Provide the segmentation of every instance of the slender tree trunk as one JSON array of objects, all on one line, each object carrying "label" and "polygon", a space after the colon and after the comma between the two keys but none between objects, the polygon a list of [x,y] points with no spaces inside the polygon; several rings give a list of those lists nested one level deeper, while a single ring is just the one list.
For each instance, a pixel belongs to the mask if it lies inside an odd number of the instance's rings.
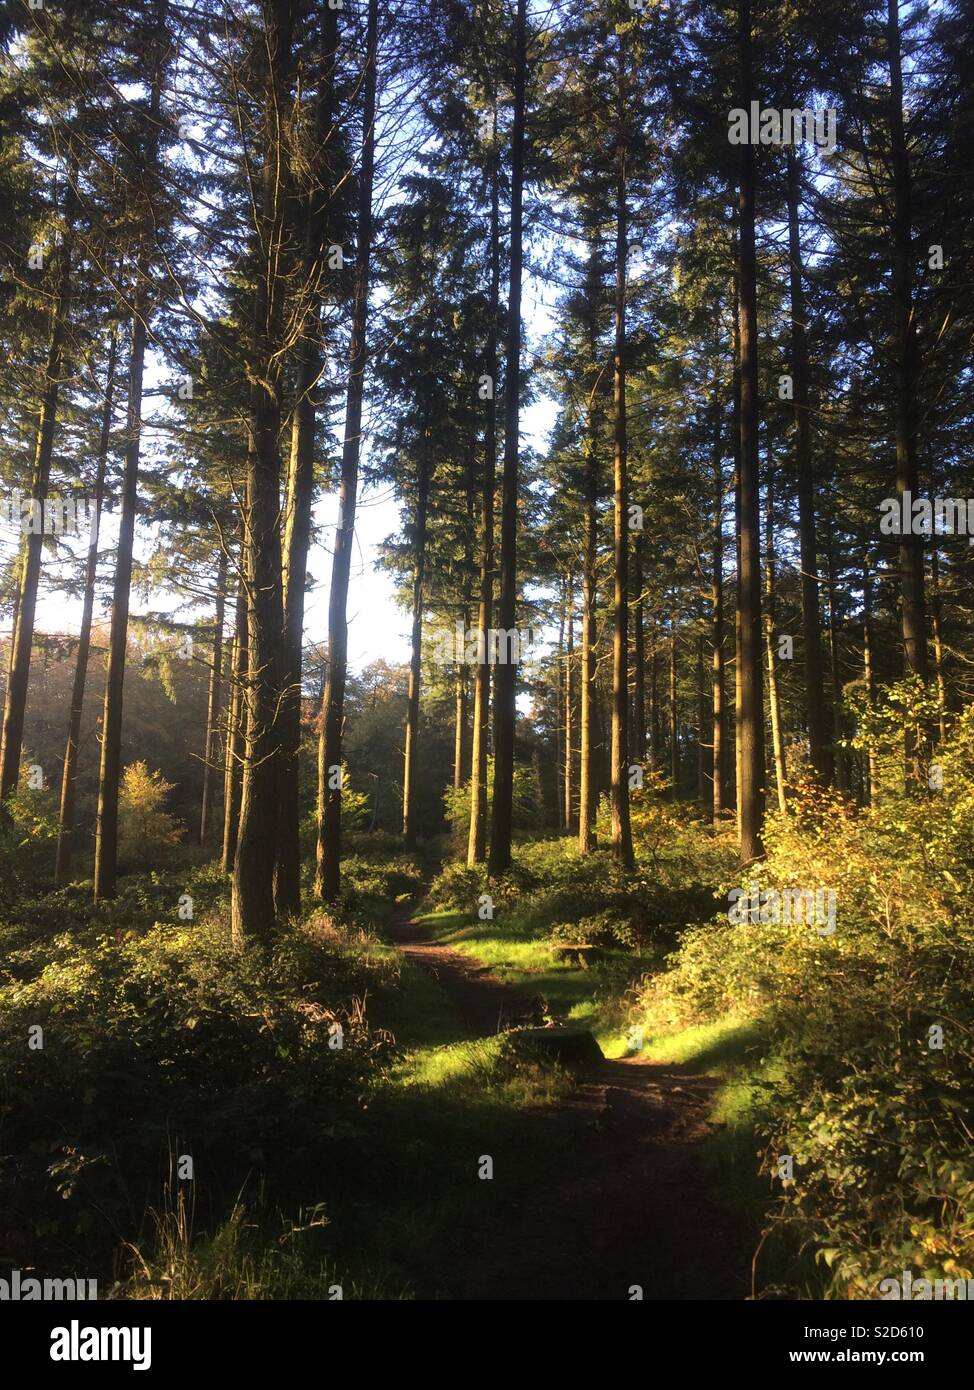
[{"label": "slender tree trunk", "polygon": [[647,747],[646,692],[646,650],[644,600],[643,595],[643,538],[640,532],[635,540],[633,560],[633,645],[634,649],[631,758],[634,763],[643,764],[646,758]]},{"label": "slender tree trunk", "polygon": [[[522,218],[525,132],[526,43],[526,0],[517,0],[514,100],[511,148],[510,286],[509,290],[505,380],[505,431],[501,530],[499,628],[509,632],[516,628],[516,570],[519,443],[520,365],[521,336]],[[491,840],[488,864],[491,876],[503,874],[510,865],[511,853],[516,707],[517,663],[499,662],[495,671],[494,712],[495,773],[491,811]]]},{"label": "slender tree trunk", "polygon": [[[914,306],[915,283],[911,175],[904,123],[901,42],[898,0],[887,0],[887,45],[890,80],[889,102],[890,150],[893,202],[892,243],[892,287],[896,318],[895,349],[895,390],[896,492],[902,506],[906,493],[915,499],[920,485],[917,451],[917,383],[919,363]],[[905,534],[899,538],[902,637],[906,672],[927,679],[928,667],[924,583],[923,539],[920,535]]]},{"label": "slender tree trunk", "polygon": [[338,35],[338,12],[327,6],[321,8],[321,68],[314,115],[316,157],[310,171],[310,189],[303,198],[303,243],[298,291],[302,321],[298,352],[286,503],[283,560],[284,637],[282,651],[281,757],[274,893],[276,913],[282,917],[300,915],[301,906],[299,773],[301,730],[303,635],[308,552],[310,547],[314,485],[314,457],[317,410],[316,393],[323,366],[321,307],[329,245],[327,213],[335,179],[332,169],[332,130],[335,109],[334,81]]},{"label": "slender tree trunk", "polygon": [[832,554],[832,539],[830,533],[825,550],[825,583],[828,589],[828,650],[832,673],[832,724],[835,742],[835,784],[839,791],[849,791],[849,761],[842,743],[843,734],[842,707],[842,654],[839,650],[839,629],[835,614],[835,566]]},{"label": "slender tree trunk", "polygon": [[721,463],[722,443],[722,418],[718,382],[715,392],[715,432],[713,458],[714,500],[713,563],[711,593],[713,748],[712,753],[712,821],[716,827],[723,817],[725,776],[724,734],[725,730],[723,575],[723,556],[724,550],[723,531],[724,481]]},{"label": "slender tree trunk", "polygon": [[710,811],[712,804],[712,791],[709,785],[709,772],[710,748],[706,738],[707,704],[705,684],[704,636],[701,631],[697,637],[695,646],[696,654],[695,672],[697,703],[697,766],[698,802],[702,811]]},{"label": "slender tree trunk", "polygon": [[944,652],[942,618],[942,601],[940,581],[939,551],[935,542],[931,552],[931,616],[937,693],[939,738],[942,743],[946,737],[947,697],[944,664]]},{"label": "slender tree trunk", "polygon": [[574,576],[570,571],[566,580],[566,595],[567,625],[564,694],[564,823],[569,834],[575,828],[573,760],[574,714]]},{"label": "slender tree trunk", "polygon": [[411,633],[411,649],[406,718],[403,789],[403,833],[407,849],[416,847],[418,833],[416,771],[420,706],[423,615],[425,595],[427,526],[430,480],[430,453],[432,446],[428,429],[424,429],[418,469],[416,513],[414,519],[414,556]]},{"label": "slender tree trunk", "polygon": [[[764,720],[762,678],[759,464],[758,459],[758,386],[754,147],[747,144],[740,146],[739,249],[741,375],[741,459],[740,463],[741,613],[740,729],[741,743],[741,859],[746,863],[763,854],[762,833],[765,798]],[[752,97],[750,0],[739,0],[741,105],[748,111]]]},{"label": "slender tree trunk", "polygon": [[[480,652],[475,676],[474,697],[470,816],[467,857],[468,866],[485,862],[487,847],[488,754],[490,702],[490,669],[488,635],[492,620],[495,560],[494,549],[494,499],[497,449],[495,396],[498,379],[498,354],[497,331],[500,289],[499,209],[498,174],[495,167],[491,175],[489,325],[485,364],[489,387],[485,402],[484,443],[484,465],[480,527],[481,560],[480,564],[478,626]],[[496,141],[497,115],[495,102],[493,114],[493,136]]]},{"label": "slender tree trunk", "polygon": [[675,622],[671,618],[671,635],[669,645],[669,723],[671,798],[674,802],[679,799],[681,775],[680,760],[676,640]]},{"label": "slender tree trunk", "polygon": [[65,234],[62,242],[51,319],[43,388],[38,414],[31,488],[31,526],[22,543],[16,608],[10,647],[7,684],[0,744],[0,802],[18,786],[41,563],[45,514],[64,361],[64,352],[71,293],[74,198],[69,180],[64,198]]},{"label": "slender tree trunk", "polygon": [[[598,382],[596,375],[588,401],[585,443],[584,539],[583,543],[580,710],[580,761],[579,852],[585,854],[597,847],[596,820],[598,796],[598,780],[595,761],[598,741],[595,735],[597,612],[598,477],[597,424],[595,398]],[[587,273],[588,300],[594,305],[599,289],[598,249],[594,236],[589,249]],[[596,347],[593,316],[589,347],[591,363],[596,362]]]},{"label": "slender tree trunk", "polygon": [[94,876],[94,895],[96,900],[111,898],[115,893],[117,876],[118,810],[121,757],[122,707],[137,500],[137,488],[142,426],[141,411],[146,341],[147,306],[143,300],[137,309],[132,323],[129,368],[125,458],[120,501],[120,522],[114,586],[102,728],[102,737]]},{"label": "slender tree trunk", "polygon": [[[460,790],[465,780],[465,771],[467,755],[467,703],[467,669],[462,657],[457,663],[454,680],[454,760],[453,785],[455,790]],[[461,619],[465,636],[469,628],[470,610],[468,605],[464,605]]]},{"label": "slender tree trunk", "polygon": [[799,535],[800,544],[802,625],[805,667],[804,693],[810,764],[820,780],[827,783],[832,777],[832,756],[825,730],[826,703],[822,650],[814,481],[811,446],[810,371],[807,338],[807,315],[799,218],[800,192],[800,164],[793,147],[787,147],[787,197],[788,205],[792,368],[794,379],[795,444],[798,481]]},{"label": "slender tree trunk", "polygon": [[841,658],[836,610],[836,596],[832,540],[830,535],[826,549],[827,581],[829,612],[829,647],[833,695],[833,703],[835,784],[838,790],[845,792],[849,790],[849,772],[847,754],[841,743],[844,733],[842,714],[843,690],[841,676]]},{"label": "slender tree trunk", "polygon": [[742,835],[742,804],[741,795],[742,781],[742,686],[741,569],[741,409],[740,300],[739,277],[735,273],[735,312],[733,334],[735,364],[733,386],[732,428],[734,443],[734,507],[735,529],[735,654],[734,665],[735,687],[734,723],[735,745],[735,780],[734,784],[736,827],[739,843]]},{"label": "slender tree trunk", "polygon": [[649,667],[650,743],[651,741],[650,758],[654,770],[659,770],[662,762],[661,747],[661,735],[660,704],[658,682],[658,626],[654,619],[650,652]]},{"label": "slender tree trunk", "polygon": [[225,873],[232,873],[236,850],[243,763],[246,739],[246,701],[245,688],[248,665],[248,618],[246,586],[242,578],[238,583],[235,612],[230,702],[228,712],[226,743],[226,761],[224,781],[224,806],[222,866]]},{"label": "slender tree trunk", "polygon": [[765,616],[765,626],[773,757],[775,768],[778,808],[782,814],[787,814],[787,765],[782,733],[780,701],[777,677],[777,661],[775,624],[776,618],[774,508],[774,481],[771,443],[768,439],[768,471],[766,511],[765,585],[767,602]]},{"label": "slender tree trunk", "polygon": [[219,555],[216,596],[214,634],[208,695],[200,833],[200,844],[205,845],[210,838],[216,788],[219,746],[219,725],[222,696],[224,621],[227,577],[227,555],[222,549]]},{"label": "slender tree trunk", "polygon": [[566,578],[560,583],[559,628],[555,670],[557,682],[556,695],[556,793],[558,804],[558,825],[560,830],[565,830],[567,823],[565,793],[565,723],[566,719],[565,700],[565,682],[563,678],[566,660],[565,643],[568,599]]},{"label": "slender tree trunk", "polygon": [[372,207],[375,137],[378,0],[369,0],[366,42],[366,67],[363,90],[363,144],[359,177],[355,281],[338,517],[335,539],[329,605],[328,656],[318,753],[317,850],[315,896],[334,903],[340,891],[341,863],[341,790],[342,742],[347,671],[347,601],[357,499],[367,345],[368,310],[373,227]]},{"label": "slender tree trunk", "polygon": [[[863,663],[866,692],[870,707],[874,706],[877,692],[873,653],[874,649],[872,605],[872,578],[867,561],[863,567]],[[868,799],[871,810],[874,814],[878,806],[879,792],[878,758],[875,747],[871,742],[868,749]]]},{"label": "slender tree trunk", "polygon": [[289,106],[294,10],[288,3],[266,6],[262,38],[268,67],[263,94],[263,167],[255,215],[259,260],[254,306],[254,369],[251,390],[244,512],[244,573],[248,590],[248,723],[230,919],[235,944],[267,940],[275,924],[274,881],[282,751],[281,701],[283,692],[282,643],[284,626],[282,556],[280,521],[281,464],[279,443],[281,416],[281,352],[283,332],[285,243],[289,232],[289,200],[284,178],[287,133],[283,124]]},{"label": "slender tree trunk", "polygon": [[624,134],[625,90],[625,38],[620,33],[619,54],[616,171],[615,338],[613,385],[614,447],[614,563],[612,712],[611,735],[611,838],[613,858],[627,870],[635,864],[631,832],[628,771],[629,748],[628,724],[629,718],[628,659],[629,622],[628,533],[629,488],[628,479],[628,443],[626,409],[626,304],[627,204],[626,142]]},{"label": "slender tree trunk", "polygon": [[59,886],[70,880],[73,852],[78,754],[89,658],[96,582],[100,525],[114,406],[117,356],[117,326],[113,326],[109,346],[102,417],[99,438],[91,524],[83,592],[83,605],[62,775],[58,840],[56,853],[55,880]]}]

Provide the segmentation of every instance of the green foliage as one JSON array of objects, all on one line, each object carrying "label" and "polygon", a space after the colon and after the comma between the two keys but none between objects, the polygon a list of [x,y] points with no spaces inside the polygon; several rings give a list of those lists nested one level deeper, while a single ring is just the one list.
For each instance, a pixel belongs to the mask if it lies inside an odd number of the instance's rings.
[{"label": "green foliage", "polygon": [[[513,773],[512,808],[512,826],[517,831],[536,829],[540,818],[536,779],[530,767],[516,762]],[[453,853],[465,855],[468,840],[471,794],[469,780],[458,789],[451,785],[444,790],[444,807],[446,819],[450,829],[450,842]],[[488,805],[492,794],[494,771],[494,761],[492,755],[488,760]]]},{"label": "green foliage", "polygon": [[144,761],[139,761],[124,768],[119,795],[119,856],[121,861],[147,869],[151,862],[180,841],[183,829],[171,814],[164,809],[164,803],[174,786],[165,780],[159,771],[150,770]]},{"label": "green foliage", "polygon": [[[765,1164],[779,1197],[773,1221],[819,1251],[827,1291],[842,1297],[876,1297],[879,1279],[911,1269],[916,1277],[971,1277],[974,1260],[974,1145],[964,1115],[974,1084],[974,911],[974,709],[968,709],[936,756],[943,773],[943,790],[928,794],[887,791],[876,814],[855,814],[844,798],[808,784],[794,799],[792,816],[771,818],[766,839],[768,859],[746,875],[761,888],[831,888],[836,892],[837,916],[834,934],[800,922],[732,925],[726,918],[695,927],[684,936],[667,975],[646,981],[639,997],[638,1020],[653,1033],[733,1015],[758,1021],[781,1065],[768,1089]],[[774,1177],[777,1154],[794,1156],[795,1180],[781,1184]]]},{"label": "green foliage", "polygon": [[[362,1000],[391,980],[389,966],[352,948],[337,925],[314,923],[282,933],[272,954],[233,950],[225,920],[213,917],[105,933],[95,914],[62,917],[53,900],[35,915],[30,930],[12,925],[0,931],[0,1077],[3,1095],[0,1152],[0,1191],[13,1258],[36,1261],[39,1238],[53,1258],[105,1257],[120,1234],[134,1239],[143,1209],[156,1206],[173,1155],[191,1154],[196,1168],[195,1197],[202,1218],[223,1218],[245,1184],[259,1179],[278,1201],[302,1201],[308,1171],[316,1172],[323,1185],[348,1159],[364,1095],[390,1047],[386,1036],[369,1032]],[[156,905],[174,918],[176,900],[166,888]],[[43,1028],[43,1049],[27,1047],[34,1026]],[[329,1046],[335,1023],[344,1031],[343,1047]]]}]

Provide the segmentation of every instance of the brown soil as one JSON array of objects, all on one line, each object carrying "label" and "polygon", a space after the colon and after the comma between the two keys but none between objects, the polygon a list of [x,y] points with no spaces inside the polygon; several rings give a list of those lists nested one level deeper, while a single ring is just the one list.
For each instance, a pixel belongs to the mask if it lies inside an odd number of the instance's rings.
[{"label": "brown soil", "polygon": [[[747,1295],[749,1259],[729,1216],[712,1200],[696,1150],[709,1132],[709,1101],[716,1082],[677,1066],[664,1066],[636,1059],[608,1060],[585,1072],[572,1096],[559,1107],[522,1111],[526,1145],[538,1153],[552,1152],[550,1173],[526,1199],[504,1200],[502,1184],[492,1183],[491,1217],[477,1233],[466,1233],[454,1270],[444,1271],[445,1297],[468,1299],[627,1300],[637,1284],[645,1300],[739,1299]],[[423,939],[422,929],[403,915],[390,928],[398,949],[436,979],[475,1037],[534,1020],[524,1017],[525,999],[469,957]]]}]

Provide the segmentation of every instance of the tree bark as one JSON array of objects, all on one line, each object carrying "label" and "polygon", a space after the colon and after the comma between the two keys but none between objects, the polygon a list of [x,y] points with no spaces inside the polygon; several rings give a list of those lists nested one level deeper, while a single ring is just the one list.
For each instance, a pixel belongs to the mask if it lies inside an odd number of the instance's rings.
[{"label": "tree bark", "polygon": [[566,579],[566,641],[564,699],[564,824],[570,834],[575,828],[573,740],[574,736],[574,576],[570,571]]},{"label": "tree bark", "polygon": [[679,799],[680,787],[680,761],[676,641],[675,622],[671,617],[671,633],[669,645],[669,720],[671,799],[675,802]]},{"label": "tree bark", "polygon": [[766,504],[765,582],[766,594],[765,630],[768,668],[769,700],[771,723],[773,757],[775,768],[778,806],[781,813],[787,815],[787,766],[782,732],[780,702],[777,677],[775,620],[776,614],[774,528],[774,481],[771,443],[768,439],[768,474]]},{"label": "tree bark", "polygon": [[[497,448],[496,425],[496,392],[499,364],[497,334],[500,287],[499,208],[498,174],[495,166],[491,172],[489,324],[485,363],[490,389],[485,402],[484,439],[484,464],[480,527],[481,559],[480,563],[478,629],[482,646],[475,676],[471,765],[471,792],[467,858],[468,867],[485,861],[487,848],[488,753],[490,702],[490,664],[487,640],[492,618],[495,559],[494,550],[494,500]],[[496,140],[497,114],[495,103],[493,114],[493,135]]]},{"label": "tree bark", "polygon": [[48,493],[71,295],[74,196],[69,178],[66,184],[64,203],[65,231],[61,247],[51,319],[43,391],[39,406],[31,489],[31,527],[22,544],[21,565],[9,659],[0,754],[0,802],[18,786],[42,553],[45,505]]},{"label": "tree bark", "polygon": [[833,696],[834,759],[835,783],[838,790],[846,792],[849,788],[849,771],[847,754],[841,743],[844,733],[842,714],[843,691],[841,677],[841,658],[836,610],[836,593],[834,579],[833,547],[830,534],[826,550],[827,583],[829,610],[829,647]]},{"label": "tree bark", "polygon": [[297,351],[297,366],[285,516],[283,595],[284,631],[282,654],[281,758],[274,893],[276,913],[283,917],[301,914],[299,771],[300,767],[303,637],[308,554],[310,546],[314,487],[314,454],[317,411],[316,393],[323,366],[321,306],[329,244],[327,211],[334,181],[331,169],[331,139],[335,108],[334,79],[338,40],[338,12],[326,6],[321,9],[321,68],[315,102],[314,130],[317,152],[309,174],[311,186],[303,199],[303,245],[301,259],[301,334]]},{"label": "tree bark", "polygon": [[832,755],[825,729],[826,704],[822,648],[814,482],[811,447],[810,372],[807,338],[807,315],[799,218],[800,190],[800,166],[794,148],[787,148],[787,198],[788,204],[792,370],[794,375],[795,446],[798,482],[799,536],[800,547],[802,624],[805,670],[805,709],[809,746],[809,761],[816,776],[826,784],[833,775]]},{"label": "tree bark", "polygon": [[[919,487],[917,444],[917,383],[919,364],[914,305],[915,274],[914,267],[911,172],[904,125],[902,63],[898,0],[887,0],[886,34],[890,77],[889,114],[891,144],[890,161],[893,188],[892,257],[892,285],[896,324],[894,345],[896,390],[895,405],[896,489],[901,506],[906,493],[915,498]],[[927,679],[928,671],[924,582],[923,537],[909,534],[899,537],[902,636],[905,672]]]},{"label": "tree bark", "polygon": [[227,723],[225,768],[222,866],[225,873],[232,873],[236,850],[243,763],[246,740],[246,701],[245,688],[248,665],[248,618],[246,586],[242,578],[238,581],[234,625],[234,639],[231,672],[231,691]]},{"label": "tree bark", "polygon": [[418,465],[416,513],[414,519],[414,549],[410,663],[405,734],[403,793],[403,835],[407,848],[415,848],[418,834],[416,774],[420,704],[423,615],[425,596],[427,526],[430,481],[430,460],[431,444],[428,427],[423,429]]},{"label": "tree bark", "polygon": [[[863,566],[863,664],[866,693],[870,707],[874,707],[877,691],[873,654],[874,650],[872,603],[872,578],[867,560]],[[871,811],[875,814],[879,800],[878,758],[875,746],[871,743],[868,750],[867,772],[868,776],[868,800]]]},{"label": "tree bark", "polygon": [[[598,379],[596,375],[588,400],[585,444],[584,507],[584,527],[582,573],[582,600],[580,694],[580,787],[578,844],[580,853],[589,853],[597,846],[596,823],[598,788],[595,758],[598,741],[595,734],[596,674],[596,636],[598,513],[598,465],[596,407],[595,402]],[[589,250],[586,281],[588,298],[593,314],[589,347],[593,369],[596,361],[594,307],[599,290],[598,257],[597,245],[594,235]]]},{"label": "tree bark", "polygon": [[715,826],[722,820],[724,805],[725,773],[724,735],[725,729],[723,574],[723,532],[724,480],[721,462],[722,446],[722,416],[718,382],[715,386],[715,430],[713,456],[714,498],[713,562],[711,592],[713,743],[712,754],[712,821]]},{"label": "tree bark", "polygon": [[91,525],[83,591],[83,605],[62,775],[58,839],[56,853],[55,882],[61,886],[70,880],[73,852],[78,754],[89,657],[96,582],[101,512],[103,507],[106,473],[113,417],[117,358],[117,326],[113,326],[109,345],[102,417],[99,438]]},{"label": "tree bark", "polygon": [[[741,458],[740,462],[741,614],[740,728],[741,746],[741,857],[744,864],[763,854],[762,833],[765,797],[765,777],[761,623],[760,518],[758,442],[758,387],[754,148],[747,144],[740,146],[741,168],[739,199],[739,260],[741,371]],[[739,0],[741,106],[749,111],[752,96],[750,0]]]},{"label": "tree bark", "polygon": [[252,940],[266,943],[275,925],[274,883],[281,762],[282,637],[284,624],[280,502],[281,351],[283,334],[284,248],[289,229],[288,192],[284,182],[286,133],[283,123],[290,104],[294,9],[279,0],[264,5],[263,45],[268,64],[263,93],[263,165],[255,214],[258,261],[254,299],[254,344],[244,508],[244,573],[248,596],[247,730],[231,908],[232,937],[239,947]]},{"label": "tree bark", "polygon": [[937,694],[939,739],[942,743],[946,737],[947,696],[945,674],[942,614],[942,602],[940,580],[939,551],[935,541],[931,553],[931,617]]},{"label": "tree bark", "polygon": [[646,714],[646,649],[643,586],[643,538],[640,532],[636,538],[633,550],[632,584],[633,600],[633,688],[631,730],[631,761],[637,764],[643,764],[646,758],[647,727]]},{"label": "tree bark", "polygon": [[[514,102],[511,147],[510,283],[509,287],[505,379],[505,429],[501,527],[499,622],[500,630],[514,631],[516,624],[517,544],[521,324],[522,224],[525,129],[526,53],[526,0],[518,0],[515,43]],[[492,877],[505,873],[511,862],[516,707],[517,664],[513,661],[498,662],[494,679],[494,745],[495,765],[488,867]]]},{"label": "tree bark", "polygon": [[626,268],[628,219],[627,200],[626,141],[624,131],[625,89],[625,37],[620,33],[619,52],[615,209],[616,215],[615,276],[615,339],[613,385],[614,458],[614,538],[613,651],[611,742],[611,841],[613,858],[626,869],[634,868],[628,780],[629,734],[628,642],[629,638],[628,516],[629,501],[627,420],[626,415]]},{"label": "tree bark", "polygon": [[[373,226],[372,205],[374,170],[377,61],[378,0],[369,0],[366,42],[366,67],[363,90],[363,138],[358,190],[356,268],[338,518],[336,530],[329,603],[328,655],[318,754],[318,786],[315,897],[333,903],[340,892],[341,866],[341,790],[342,744],[347,667],[347,601],[357,499],[367,345],[368,311]],[[337,779],[330,770],[339,769]]]},{"label": "tree bark", "polygon": [[210,838],[216,787],[219,745],[219,725],[222,694],[224,621],[227,575],[227,556],[222,549],[219,555],[215,606],[214,634],[208,696],[206,733],[204,750],[203,783],[200,829],[200,844],[205,845]]}]

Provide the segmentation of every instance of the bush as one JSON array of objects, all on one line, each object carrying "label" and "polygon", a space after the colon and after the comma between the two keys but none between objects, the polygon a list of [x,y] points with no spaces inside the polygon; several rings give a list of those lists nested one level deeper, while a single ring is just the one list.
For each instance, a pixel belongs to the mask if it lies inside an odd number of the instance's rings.
[{"label": "bush", "polygon": [[[324,1188],[349,1160],[347,1146],[356,1139],[358,1114],[390,1045],[385,1035],[370,1033],[361,1001],[382,987],[394,968],[357,955],[333,935],[297,927],[282,932],[273,952],[233,950],[225,924],[206,919],[106,934],[96,921],[27,940],[23,928],[0,930],[0,1146],[0,1190],[11,1257],[38,1261],[31,1229],[42,1233],[50,1261],[88,1269],[90,1257],[105,1263],[119,1236],[134,1240],[142,1210],[156,1208],[178,1154],[193,1156],[197,1210],[204,1219],[222,1220],[246,1183],[261,1183],[276,1200],[305,1199],[307,1173],[313,1170]],[[343,1030],[342,1048],[332,1046],[336,1024]]]},{"label": "bush", "polygon": [[766,832],[767,860],[748,872],[746,888],[832,888],[837,898],[835,933],[798,922],[730,923],[725,916],[686,933],[666,975],[643,983],[638,1006],[639,1021],[653,1032],[713,1020],[728,1012],[758,1020],[778,1061],[767,1095],[765,1170],[773,1177],[779,1153],[794,1157],[795,1178],[780,1185],[773,1221],[818,1252],[826,1291],[844,1297],[876,1297],[879,1281],[911,1269],[916,1278],[974,1278],[974,1143],[964,1113],[974,1086],[974,909],[974,709],[969,709],[936,755],[944,790],[933,795],[887,789],[875,814],[857,814],[840,796],[808,784],[797,792],[790,817],[771,817]]}]

